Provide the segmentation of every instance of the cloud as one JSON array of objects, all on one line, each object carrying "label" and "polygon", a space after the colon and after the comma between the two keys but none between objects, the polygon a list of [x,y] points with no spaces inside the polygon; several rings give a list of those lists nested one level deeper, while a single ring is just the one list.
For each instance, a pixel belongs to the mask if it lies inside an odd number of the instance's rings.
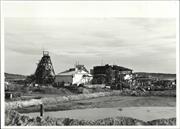
[{"label": "cloud", "polygon": [[10,52],[11,51],[21,54],[26,55],[32,55],[30,56],[34,55],[38,55],[41,54],[40,50],[41,51],[40,49],[27,47],[28,48],[23,48],[19,47],[21,48],[10,48]]},{"label": "cloud", "polygon": [[[51,53],[55,63],[57,63],[54,68],[59,71],[63,71],[65,67],[64,65],[68,66],[77,60],[84,63],[90,68],[102,59],[107,63],[118,62],[116,63],[133,67],[137,72],[138,70],[164,72],[175,72],[175,48],[176,50],[175,34],[176,30],[175,19],[155,18],[41,18],[7,18],[5,21],[5,45],[6,63],[8,63],[8,58],[12,58],[14,55],[9,53],[15,53],[22,56],[15,58],[14,62],[28,57],[33,56],[27,63],[32,64],[36,57],[40,57],[43,49],[49,50]],[[8,71],[12,70],[14,66],[7,65],[6,70]],[[164,67],[165,60],[172,60],[168,62]],[[22,63],[22,69],[26,65]],[[14,71],[17,71],[15,66]],[[17,72],[24,72],[21,70]]]}]

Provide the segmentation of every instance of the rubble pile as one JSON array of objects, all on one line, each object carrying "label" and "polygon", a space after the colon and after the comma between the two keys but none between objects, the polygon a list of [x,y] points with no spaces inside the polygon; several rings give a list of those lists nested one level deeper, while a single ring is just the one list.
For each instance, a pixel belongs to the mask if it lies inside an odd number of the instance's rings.
[{"label": "rubble pile", "polygon": [[150,125],[176,125],[176,118],[171,118],[169,119],[159,119],[146,122]]},{"label": "rubble pile", "polygon": [[135,74],[134,72],[131,85],[131,89],[138,89],[150,91],[156,91],[171,90],[176,90],[176,78],[175,76],[170,78],[164,77],[164,78],[159,75],[160,76],[154,76],[154,77],[150,75]]},{"label": "rubble pile", "polygon": [[95,125],[95,126],[99,125],[103,126],[104,125],[176,125],[176,118],[165,119],[151,120],[153,121],[144,122],[144,121],[128,117],[116,117],[112,118],[112,117],[102,119],[94,120],[82,120],[66,118],[60,118],[42,117],[31,117],[19,114],[18,112],[12,110],[8,110],[7,112],[6,110],[5,125],[8,126],[67,126],[88,125]]}]

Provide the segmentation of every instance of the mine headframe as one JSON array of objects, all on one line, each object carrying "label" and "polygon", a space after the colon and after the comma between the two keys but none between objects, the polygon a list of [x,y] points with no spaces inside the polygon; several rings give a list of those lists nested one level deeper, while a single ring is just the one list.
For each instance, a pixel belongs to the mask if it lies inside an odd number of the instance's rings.
[{"label": "mine headframe", "polygon": [[50,58],[49,53],[48,51],[43,51],[43,56],[37,66],[37,68],[34,75],[35,75],[35,83],[40,84],[52,84],[54,82],[55,74],[53,66]]}]

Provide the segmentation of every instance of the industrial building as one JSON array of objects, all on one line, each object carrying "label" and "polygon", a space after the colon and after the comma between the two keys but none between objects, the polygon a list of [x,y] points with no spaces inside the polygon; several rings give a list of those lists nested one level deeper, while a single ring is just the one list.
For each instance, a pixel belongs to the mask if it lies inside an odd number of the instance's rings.
[{"label": "industrial building", "polygon": [[123,82],[121,81],[125,80],[126,75],[131,75],[133,70],[131,69],[116,65],[111,65],[107,64],[103,66],[95,66],[91,71],[93,75],[93,81],[91,81],[95,84],[110,84],[118,82]]},{"label": "industrial building", "polygon": [[78,86],[83,85],[89,83],[91,82],[89,81],[91,81],[93,77],[92,76],[85,67],[84,65],[75,65],[75,67],[60,73],[55,76],[55,84],[58,86],[67,86],[76,85]]}]

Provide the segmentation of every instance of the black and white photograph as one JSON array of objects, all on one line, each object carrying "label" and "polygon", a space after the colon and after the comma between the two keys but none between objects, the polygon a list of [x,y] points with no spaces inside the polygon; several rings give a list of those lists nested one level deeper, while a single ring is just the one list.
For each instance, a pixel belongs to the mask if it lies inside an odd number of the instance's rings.
[{"label": "black and white photograph", "polygon": [[3,128],[14,128],[23,127],[27,128],[52,127],[52,128],[69,126],[73,128],[80,127],[87,127],[124,128],[133,127],[131,128],[143,127],[160,128],[164,127],[179,129],[179,1],[172,1],[2,1],[1,10],[1,69],[1,124]]}]

